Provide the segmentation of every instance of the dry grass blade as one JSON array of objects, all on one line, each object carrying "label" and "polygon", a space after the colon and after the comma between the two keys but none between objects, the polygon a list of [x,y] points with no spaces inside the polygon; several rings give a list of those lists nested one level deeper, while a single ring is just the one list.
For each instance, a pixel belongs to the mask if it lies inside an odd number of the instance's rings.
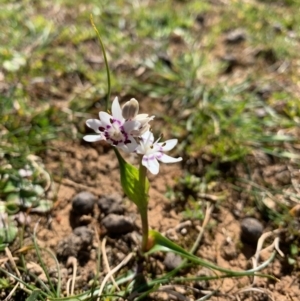
[{"label": "dry grass blade", "polygon": [[273,297],[271,292],[265,289],[260,288],[248,287],[250,288],[245,288],[238,291],[237,294],[239,294],[249,292],[257,292],[268,295],[269,298],[273,301],[275,301]]},{"label": "dry grass blade", "polygon": [[[16,272],[17,275],[20,279],[21,277],[21,275],[18,269],[14,260],[14,258],[11,253],[8,247],[6,247],[5,250],[5,252],[11,264]],[[21,285],[21,289],[23,287],[22,283]]]},{"label": "dry grass blade", "polygon": [[199,232],[198,236],[195,243],[192,248],[190,252],[193,253],[198,249],[200,243],[204,233],[204,231],[208,223],[214,208],[214,206],[208,203],[206,205],[206,209],[204,219],[201,227],[198,226],[197,229]]},{"label": "dry grass blade", "polygon": [[97,301],[100,301],[100,298],[102,294],[104,288],[109,278],[120,269],[130,261],[134,255],[134,253],[130,253],[123,259],[121,263],[114,268],[107,274],[102,282],[99,290],[98,295]]},{"label": "dry grass blade", "polygon": [[186,297],[182,294],[176,291],[174,287],[167,285],[169,286],[164,286],[159,288],[158,291],[167,293],[170,299],[169,300],[187,301],[191,300],[190,299]]},{"label": "dry grass blade", "polygon": [[[106,238],[104,238],[101,245],[101,249],[104,263],[108,273],[111,273],[111,271],[108,260],[105,245],[106,247]],[[111,277],[110,278],[115,288],[120,291],[120,289],[115,281],[115,280],[111,274]]]},{"label": "dry grass blade", "polygon": [[[69,257],[67,262],[67,266],[71,266],[71,264],[73,269],[72,278],[69,279],[67,285],[67,296],[73,296],[74,294],[75,283],[76,279],[77,269],[77,264],[78,266],[77,259],[74,257]],[[70,291],[70,282],[72,282],[71,289]]]},{"label": "dry grass blade", "polygon": [[[274,235],[274,234],[277,235],[283,230],[278,229],[276,230],[267,232],[262,234],[258,241],[257,246],[256,252],[253,257],[252,260],[253,264],[253,268],[255,268],[258,266],[258,262],[260,257],[261,252],[264,251],[276,249],[277,252],[283,257],[284,257],[284,255],[282,251],[280,250],[279,245],[279,238],[280,237],[276,236],[272,244],[267,247],[263,249],[263,245],[266,239]],[[252,285],[254,285],[256,281],[256,277],[254,276]]]}]

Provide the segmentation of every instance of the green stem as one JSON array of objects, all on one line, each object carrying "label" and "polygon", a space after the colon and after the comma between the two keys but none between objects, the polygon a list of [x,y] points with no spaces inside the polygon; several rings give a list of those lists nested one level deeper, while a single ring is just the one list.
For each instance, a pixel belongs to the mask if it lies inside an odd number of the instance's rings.
[{"label": "green stem", "polygon": [[[141,216],[142,226],[142,249],[141,247],[142,252],[146,252],[147,251],[149,247],[148,246],[149,226],[148,221],[148,201],[144,203],[138,208]],[[147,169],[140,162],[139,173],[139,182],[143,192],[146,194],[146,177]]]},{"label": "green stem", "polygon": [[110,99],[111,91],[111,83],[110,74],[107,57],[106,54],[105,48],[98,30],[97,29],[95,25],[93,20],[93,16],[91,14],[90,16],[90,20],[93,27],[96,33],[100,44],[104,59],[105,63],[106,70],[107,76],[108,89],[106,102],[105,105],[105,109],[107,112],[108,108],[108,104]]}]

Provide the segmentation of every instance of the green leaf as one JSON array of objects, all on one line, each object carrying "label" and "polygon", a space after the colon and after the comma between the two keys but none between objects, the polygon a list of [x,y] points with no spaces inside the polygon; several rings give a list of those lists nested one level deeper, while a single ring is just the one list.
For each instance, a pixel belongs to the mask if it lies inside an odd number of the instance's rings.
[{"label": "green leaf", "polygon": [[114,148],[116,154],[119,162],[120,167],[120,171],[121,183],[123,189],[128,198],[136,204],[138,208],[145,207],[148,201],[148,197],[149,183],[147,179],[145,179],[145,189],[139,180],[139,170],[125,161],[116,148]]},{"label": "green leaf", "polygon": [[39,201],[38,206],[32,209],[31,212],[43,213],[48,212],[53,208],[53,201],[44,199]]},{"label": "green leaf", "polygon": [[34,301],[39,300],[36,298],[38,298],[40,294],[40,290],[34,290],[31,294],[26,300],[27,301]]},{"label": "green leaf", "polygon": [[0,229],[0,240],[5,243],[11,243],[15,238],[17,234],[18,230],[18,229],[15,224],[15,222],[10,219],[7,220],[7,224],[5,227],[1,228]]},{"label": "green leaf", "polygon": [[16,205],[20,205],[21,203],[20,196],[19,192],[12,192],[8,194],[7,194],[6,198],[6,202],[15,204]]},{"label": "green leaf", "polygon": [[[223,268],[216,265],[200,258],[192,254],[187,251],[160,234],[160,233],[150,229],[149,234],[149,240],[153,242],[153,247],[146,254],[150,254],[157,251],[170,252],[177,254],[186,259],[201,266],[221,272],[230,277],[249,276],[266,267],[275,257],[275,251],[269,259],[256,268],[254,269],[243,271],[235,271]],[[262,277],[273,278],[273,277],[269,275],[260,274],[258,275]]]},{"label": "green leaf", "polygon": [[290,247],[290,251],[291,255],[295,256],[298,255],[298,246],[295,244],[291,244]]},{"label": "green leaf", "polygon": [[6,205],[6,212],[10,215],[16,214],[19,210],[20,209],[18,204],[17,204],[14,202],[7,202]]},{"label": "green leaf", "polygon": [[22,207],[27,208],[33,208],[38,206],[40,201],[40,199],[38,197],[34,196],[30,197],[27,197],[22,199]]},{"label": "green leaf", "polygon": [[10,180],[8,181],[7,182],[4,189],[3,188],[3,193],[7,194],[6,193],[16,192],[20,191],[19,190],[18,186],[17,188],[13,181]]},{"label": "green leaf", "polygon": [[8,278],[0,278],[0,289],[5,289],[9,287],[10,285]]}]

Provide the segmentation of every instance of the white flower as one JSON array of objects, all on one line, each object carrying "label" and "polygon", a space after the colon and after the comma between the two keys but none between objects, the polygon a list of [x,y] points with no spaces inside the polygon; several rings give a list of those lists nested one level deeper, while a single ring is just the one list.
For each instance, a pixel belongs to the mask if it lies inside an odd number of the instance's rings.
[{"label": "white flower", "polygon": [[103,111],[99,112],[99,119],[90,119],[86,121],[87,126],[94,130],[98,135],[87,135],[82,138],[88,142],[93,142],[97,141],[104,140],[113,145],[127,152],[133,152],[138,145],[131,132],[139,129],[142,125],[141,123],[135,120],[125,120],[122,115],[122,111],[118,101],[117,96],[112,103],[112,115],[109,114]]},{"label": "white flower", "polygon": [[163,153],[166,151],[168,151],[174,148],[178,141],[177,139],[173,139],[162,142],[158,142],[160,138],[154,142],[154,136],[150,131],[146,131],[142,136],[140,140],[140,145],[136,149],[136,153],[143,155],[142,160],[142,165],[146,167],[152,174],[158,174],[159,170],[159,164],[158,160],[164,163],[173,163],[181,161],[182,159],[181,157],[177,158],[173,158]]},{"label": "white flower", "polygon": [[137,129],[132,130],[131,133],[134,137],[138,137],[149,130],[150,128],[149,122],[154,119],[155,116],[151,116],[150,118],[148,114],[138,114],[139,110],[139,105],[138,101],[134,98],[132,98],[123,105],[122,110],[122,114],[125,119],[128,120],[136,121],[140,123],[140,127]]}]

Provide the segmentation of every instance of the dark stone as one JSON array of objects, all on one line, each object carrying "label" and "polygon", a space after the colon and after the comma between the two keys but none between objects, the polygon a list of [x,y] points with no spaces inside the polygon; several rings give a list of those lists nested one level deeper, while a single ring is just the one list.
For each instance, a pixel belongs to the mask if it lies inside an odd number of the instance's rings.
[{"label": "dark stone", "polygon": [[81,239],[81,248],[84,248],[90,245],[91,245],[93,236],[93,231],[88,228],[84,226],[82,226],[74,229],[73,233]]},{"label": "dark stone", "polygon": [[255,218],[249,217],[247,217],[243,219],[241,223],[241,237],[242,241],[246,242],[250,244],[256,244],[261,235],[262,235],[264,228],[260,221],[259,221]]},{"label": "dark stone", "polygon": [[72,210],[74,214],[79,215],[93,214],[94,204],[96,203],[97,199],[97,197],[91,193],[89,192],[84,192],[81,192],[76,195],[75,196],[72,201]]},{"label": "dark stone", "polygon": [[113,214],[109,214],[102,220],[102,224],[106,229],[108,233],[113,234],[123,234],[134,231],[134,226],[133,222],[130,218],[120,215]]},{"label": "dark stone", "polygon": [[58,257],[59,258],[65,260],[69,257],[72,256],[76,258],[78,258],[80,252],[87,252],[92,244],[93,236],[93,231],[89,229],[86,227],[82,226],[82,227],[75,228],[73,232],[68,236],[62,240],[58,243],[56,252]]},{"label": "dark stone", "polygon": [[122,205],[122,199],[121,195],[117,194],[111,194],[113,195],[101,197],[100,199],[99,199],[97,204],[102,213],[103,213],[106,215],[113,213],[118,214],[123,214],[124,210],[124,208]]},{"label": "dark stone", "polygon": [[170,252],[168,252],[164,260],[164,264],[167,271],[170,271],[178,267],[182,262],[182,258],[180,256]]}]

